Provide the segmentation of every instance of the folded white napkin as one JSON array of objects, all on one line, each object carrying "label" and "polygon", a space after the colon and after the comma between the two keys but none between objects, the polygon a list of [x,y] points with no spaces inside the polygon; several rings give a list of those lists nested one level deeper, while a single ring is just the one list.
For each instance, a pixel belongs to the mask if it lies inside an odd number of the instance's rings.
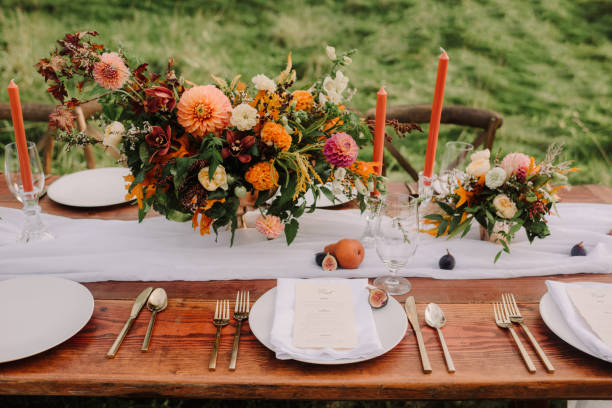
[{"label": "folded white napkin", "polygon": [[[293,359],[330,361],[340,359],[358,359],[381,353],[383,349],[379,339],[373,316],[372,310],[367,300],[368,296],[366,287],[368,283],[367,279],[340,279],[352,288],[357,337],[357,347],[349,350],[339,350],[327,348],[323,349],[299,349],[293,346],[293,331],[295,296],[295,286],[299,279],[278,279],[276,295],[275,314],[270,339],[278,359]],[[334,279],[325,279],[331,281]]]},{"label": "folded white napkin", "polygon": [[565,283],[547,280],[546,284],[554,302],[559,309],[567,324],[579,340],[594,354],[600,358],[612,363],[612,348],[601,340],[597,336],[582,318],[572,302],[566,290],[569,286],[575,286],[588,288],[605,287],[612,287],[612,284],[608,284],[593,282]]}]

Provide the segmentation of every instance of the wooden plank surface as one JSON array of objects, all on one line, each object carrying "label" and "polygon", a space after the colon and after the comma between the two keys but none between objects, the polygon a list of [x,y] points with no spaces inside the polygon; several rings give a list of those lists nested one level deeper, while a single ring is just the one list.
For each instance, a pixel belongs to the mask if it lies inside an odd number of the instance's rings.
[{"label": "wooden plank surface", "polygon": [[[237,371],[227,371],[234,327],[224,327],[217,372],[206,369],[215,330],[211,322],[215,298],[233,298],[238,288],[250,289],[253,300],[275,285],[275,280],[194,282],[98,282],[85,284],[95,296],[95,310],[92,319],[80,333],[58,347],[30,358],[0,365],[0,394],[161,396],[217,398],[316,399],[385,399],[580,398],[603,399],[612,398],[612,364],[591,357],[569,346],[548,330],[538,313],[538,301],[546,291],[544,281],[552,277],[536,277],[500,280],[439,280],[412,277],[413,289],[411,295],[415,296],[433,372],[429,375],[422,374],[415,339],[410,329],[397,347],[382,357],[358,364],[339,366],[319,366],[279,360],[255,339],[246,325],[243,329]],[[494,325],[490,302],[507,290],[516,294],[527,323],[557,369],[555,374],[548,374],[531,348],[527,348],[538,369],[535,374],[528,374],[508,333]],[[147,311],[142,312],[114,360],[105,359],[105,354],[128,316],[133,299],[143,287],[151,285],[165,287],[170,297],[169,308],[159,315],[149,353],[141,353],[140,348],[149,315]],[[434,331],[426,327],[422,318],[426,302],[440,303],[448,318],[444,333],[457,368],[456,374],[447,374],[439,342]],[[135,219],[136,211],[133,206],[120,206],[104,209],[74,209],[56,204],[44,197],[41,202],[44,212],[78,218]],[[563,195],[564,201],[601,202],[612,203],[612,189],[593,185],[576,187]],[[612,283],[612,275],[585,275],[553,276],[564,281],[591,280]],[[0,205],[19,208],[20,204],[11,197],[4,182],[0,180]],[[391,189],[402,189],[401,183]]]}]

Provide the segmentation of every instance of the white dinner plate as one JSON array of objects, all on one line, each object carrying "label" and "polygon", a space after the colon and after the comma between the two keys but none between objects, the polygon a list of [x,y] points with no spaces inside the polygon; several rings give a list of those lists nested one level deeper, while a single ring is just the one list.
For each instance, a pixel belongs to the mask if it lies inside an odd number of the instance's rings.
[{"label": "white dinner plate", "polygon": [[[326,208],[341,205],[353,200],[343,194],[336,196],[336,199],[333,203],[322,191],[317,200],[316,208]],[[304,195],[303,199],[305,199],[307,207],[311,207],[314,202],[314,197],[312,189],[309,189]],[[280,193],[280,189],[274,196],[266,202],[271,203]],[[326,184],[325,187],[331,190],[332,188],[331,184]]]},{"label": "white dinner plate", "polygon": [[130,174],[130,169],[121,167],[111,167],[109,168],[103,168],[86,170],[66,175],[59,178],[48,187],[47,193],[50,199],[58,203],[70,206],[79,207],[98,207],[115,205],[124,203],[130,201],[125,198],[127,192],[124,177]]},{"label": "white dinner plate", "polygon": [[[373,312],[374,319],[383,350],[368,356],[357,359],[313,360],[295,359],[298,361],[314,364],[333,365],[355,363],[368,360],[384,354],[393,349],[404,337],[407,327],[407,317],[402,307],[399,302],[390,296],[387,305],[380,309],[374,309]],[[253,305],[249,317],[249,323],[251,331],[260,342],[269,349],[275,351],[270,342],[270,334],[273,324],[276,295],[276,288],[272,288],[260,297]]]},{"label": "white dinner plate", "polygon": [[564,341],[574,347],[594,357],[601,358],[591,352],[578,337],[574,334],[572,330],[567,324],[561,312],[556,305],[551,295],[547,292],[540,300],[540,313],[545,323],[553,333],[554,333]]},{"label": "white dinner plate", "polygon": [[73,336],[82,329],[92,316],[94,305],[94,300],[89,290],[79,283],[64,279],[46,276],[30,276],[0,281],[0,363],[11,361],[31,356],[55,347]]}]

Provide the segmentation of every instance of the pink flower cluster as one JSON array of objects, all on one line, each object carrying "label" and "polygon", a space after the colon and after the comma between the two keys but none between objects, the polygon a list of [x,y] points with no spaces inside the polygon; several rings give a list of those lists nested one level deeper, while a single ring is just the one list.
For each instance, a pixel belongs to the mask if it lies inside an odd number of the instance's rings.
[{"label": "pink flower cluster", "polygon": [[278,237],[284,230],[284,225],[281,221],[279,217],[271,215],[264,216],[258,216],[255,226],[258,232],[265,236],[269,239],[273,239]]},{"label": "pink flower cluster", "polygon": [[327,141],[323,149],[323,153],[328,162],[333,165],[339,167],[348,167],[353,164],[357,157],[358,153],[358,146],[352,137],[348,134],[344,132],[340,132],[332,135]]},{"label": "pink flower cluster", "polygon": [[508,178],[513,175],[517,175],[519,173],[523,174],[528,168],[530,164],[530,157],[522,153],[512,153],[507,155],[506,155],[502,161],[501,166],[506,172]]}]

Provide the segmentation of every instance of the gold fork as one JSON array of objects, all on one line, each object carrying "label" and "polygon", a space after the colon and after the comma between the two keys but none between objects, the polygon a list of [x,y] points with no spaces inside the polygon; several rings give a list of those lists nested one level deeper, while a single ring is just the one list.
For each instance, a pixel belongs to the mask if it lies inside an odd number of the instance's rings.
[{"label": "gold fork", "polygon": [[502,300],[509,313],[509,318],[511,322],[519,324],[529,339],[535,350],[549,373],[554,373],[555,369],[530,331],[524,323],[524,319],[521,314],[516,303],[514,295],[511,292],[506,294],[502,294]]},{"label": "gold fork", "polygon": [[235,370],[237,361],[238,349],[240,338],[240,334],[242,323],[244,320],[248,319],[250,308],[250,295],[249,291],[238,291],[235,305],[234,318],[237,323],[233,346],[231,358],[229,368],[231,370]]},{"label": "gold fork", "polygon": [[496,324],[501,328],[508,328],[514,340],[518,347],[522,357],[530,373],[534,373],[536,370],[534,365],[517,335],[516,334],[513,328],[513,324],[510,320],[508,316],[508,312],[502,304],[498,303],[493,304],[494,311],[494,315]]},{"label": "gold fork", "polygon": [[229,300],[223,300],[221,301],[217,300],[216,305],[215,313],[213,319],[213,323],[217,328],[215,340],[213,349],[211,355],[209,365],[209,370],[215,370],[218,353],[218,349],[221,335],[221,328],[226,325],[229,324],[230,316]]}]

